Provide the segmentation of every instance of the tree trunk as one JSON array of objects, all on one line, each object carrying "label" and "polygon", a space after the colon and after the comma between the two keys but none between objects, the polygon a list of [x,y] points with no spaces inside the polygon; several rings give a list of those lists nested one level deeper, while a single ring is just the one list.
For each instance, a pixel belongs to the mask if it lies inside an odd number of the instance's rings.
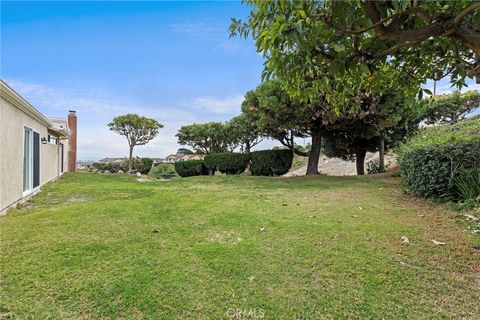
[{"label": "tree trunk", "polygon": [[130,146],[129,155],[128,168],[128,172],[131,172],[132,170],[132,163],[133,149],[134,145]]},{"label": "tree trunk", "polygon": [[318,166],[321,148],[321,142],[322,134],[320,130],[316,129],[312,129],[311,131],[312,143],[308,158],[308,161],[306,175],[319,175]]},{"label": "tree trunk", "polygon": [[366,150],[362,149],[358,149],[356,152],[356,165],[357,175],[363,175],[365,174],[364,167],[365,158],[366,154]]},{"label": "tree trunk", "polygon": [[248,140],[245,144],[245,148],[244,150],[246,154],[249,154],[251,151],[251,146],[249,141]]},{"label": "tree trunk", "polygon": [[384,135],[380,136],[379,147],[379,162],[380,172],[385,172],[385,168],[384,153]]},{"label": "tree trunk", "polygon": [[[244,150],[246,154],[250,154],[251,150],[251,147],[250,142],[247,141],[246,145],[245,146],[245,150]],[[250,159],[247,164],[247,170],[246,168],[247,175],[252,175],[251,168]]]}]

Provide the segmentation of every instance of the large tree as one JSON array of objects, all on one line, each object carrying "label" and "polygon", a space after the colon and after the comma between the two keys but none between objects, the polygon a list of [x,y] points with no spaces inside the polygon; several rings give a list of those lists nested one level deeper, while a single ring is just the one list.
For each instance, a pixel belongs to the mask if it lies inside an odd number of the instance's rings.
[{"label": "large tree", "polygon": [[463,94],[457,91],[447,94],[439,95],[425,101],[426,106],[425,117],[427,124],[442,123],[454,123],[464,118],[469,113],[475,109],[480,107],[480,92],[474,90],[463,93]]},{"label": "large tree", "polygon": [[426,79],[439,79],[448,75],[456,86],[465,85],[465,78],[475,78],[480,82],[480,70],[478,58],[480,54],[480,1],[424,1],[420,0],[362,1],[277,1],[245,0],[253,9],[245,22],[232,18],[231,35],[252,36],[256,42],[257,50],[265,56],[264,77],[275,76],[281,80],[290,93],[303,97],[316,95],[319,91],[338,108],[345,108],[359,91],[375,94],[383,94],[394,90],[401,91],[407,96],[412,95]]},{"label": "large tree", "polygon": [[263,140],[259,128],[255,122],[250,119],[244,114],[240,114],[227,122],[227,128],[233,140],[237,142],[240,147],[242,152],[250,153],[251,148],[259,144]]},{"label": "large tree", "polygon": [[132,162],[133,148],[138,145],[144,145],[156,137],[159,131],[164,126],[157,121],[157,120],[144,117],[134,114],[128,114],[116,117],[108,125],[109,129],[121,135],[126,137],[129,145],[129,151],[128,170],[132,171]]},{"label": "large tree", "polygon": [[[242,104],[242,112],[252,121],[253,121],[262,133],[267,136],[278,140],[281,144],[290,149],[296,154],[302,156],[308,156],[307,175],[318,174],[318,163],[320,151],[322,131],[321,113],[320,110],[321,105],[305,102],[301,102],[291,97],[282,87],[279,81],[272,80],[262,83],[254,90],[247,92],[244,102]],[[312,136],[311,150],[307,152],[297,149],[295,142],[295,138],[303,138]]]},{"label": "large tree", "polygon": [[207,122],[209,123],[185,125],[181,127],[177,133],[176,136],[180,145],[187,145],[193,148],[197,152],[202,154],[217,153],[232,151],[237,145],[225,123],[217,122]]},{"label": "large tree", "polygon": [[384,158],[384,151],[394,147],[401,141],[416,131],[420,122],[423,118],[424,110],[424,105],[418,101],[413,106],[405,106],[403,96],[392,93],[383,96],[377,97],[375,104],[367,103],[361,104],[365,110],[362,117],[352,117],[345,124],[345,119],[339,117],[333,124],[332,129],[326,135],[323,146],[323,150],[327,156],[334,157],[338,157],[348,160],[356,160],[357,175],[364,175],[364,164],[366,153],[378,151],[379,155],[380,170],[385,171]]},{"label": "large tree", "polygon": [[[350,131],[355,130],[367,130],[358,124],[366,121],[379,111],[381,99],[379,97],[361,92],[357,93],[356,98],[342,111],[337,111],[333,105],[327,102],[323,95],[317,94],[315,98],[306,101],[299,99],[293,98],[284,90],[280,81],[272,80],[261,84],[254,90],[248,92],[242,105],[242,110],[251,120],[256,122],[261,131],[267,136],[277,139],[283,145],[291,149],[296,154],[302,156],[308,156],[307,175],[318,174],[318,165],[322,138],[328,136],[332,130]],[[295,139],[311,136],[311,146],[308,152],[300,150],[296,147]],[[385,103],[383,109],[388,108]]]}]

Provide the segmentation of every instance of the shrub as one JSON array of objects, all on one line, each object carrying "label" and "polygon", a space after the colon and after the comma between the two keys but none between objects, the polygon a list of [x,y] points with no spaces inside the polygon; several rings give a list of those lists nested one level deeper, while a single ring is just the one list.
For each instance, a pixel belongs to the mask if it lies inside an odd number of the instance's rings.
[{"label": "shrub", "polygon": [[111,172],[111,173],[115,173],[121,170],[122,170],[122,164],[119,162],[111,162],[103,163],[97,162],[92,165],[92,166],[99,171],[102,172],[107,170]]},{"label": "shrub", "polygon": [[[147,157],[143,158],[135,157],[133,158],[132,159],[132,170],[144,174],[148,174],[153,164],[153,160]],[[128,158],[125,158],[122,162],[122,170],[126,172],[128,172]]]},{"label": "shrub", "polygon": [[458,193],[461,198],[468,201],[480,202],[480,167],[471,171],[467,171],[461,175],[457,176],[454,180],[455,185]]},{"label": "shrub", "polygon": [[425,129],[399,148],[399,161],[403,187],[416,195],[426,197],[439,197],[449,199],[460,199],[458,186],[454,180],[466,175],[480,165],[480,117],[460,121],[453,125],[443,125]]},{"label": "shrub", "polygon": [[388,166],[386,163],[383,171],[380,166],[380,161],[377,159],[375,159],[370,161],[367,164],[367,173],[370,174],[384,173]]},{"label": "shrub", "polygon": [[248,165],[250,159],[249,154],[241,153],[216,153],[206,155],[204,161],[207,168],[213,171],[218,170],[223,173],[230,175],[243,173],[246,169]]},{"label": "shrub", "polygon": [[255,151],[250,154],[251,160],[251,164],[250,168],[253,175],[258,176],[271,176],[282,175],[288,172],[292,166],[293,154],[292,150],[265,150],[261,151]]},{"label": "shrub", "polygon": [[148,174],[153,165],[153,160],[150,158],[147,157],[143,158],[139,158],[137,164],[136,162],[136,167],[134,167],[135,170],[143,174]]},{"label": "shrub", "polygon": [[104,171],[108,169],[108,163],[94,162],[92,165],[93,168],[99,171]]},{"label": "shrub", "polygon": [[175,170],[180,177],[185,177],[203,175],[208,175],[209,171],[205,164],[203,160],[186,160],[184,161],[177,161],[175,164]]},{"label": "shrub", "polygon": [[167,178],[171,177],[175,175],[175,170],[172,164],[159,164],[155,166],[152,166],[148,174],[150,176],[158,179],[161,178]]}]

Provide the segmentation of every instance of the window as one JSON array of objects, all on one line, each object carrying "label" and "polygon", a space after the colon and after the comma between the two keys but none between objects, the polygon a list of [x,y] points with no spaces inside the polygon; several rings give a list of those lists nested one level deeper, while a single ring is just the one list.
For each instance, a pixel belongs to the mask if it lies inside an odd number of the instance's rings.
[{"label": "window", "polygon": [[24,130],[23,162],[23,190],[24,196],[31,192],[35,188],[39,186],[40,182],[40,135],[38,132],[34,132],[32,129],[25,127]]},{"label": "window", "polygon": [[48,143],[54,144],[57,145],[58,143],[58,138],[56,136],[48,135]]}]

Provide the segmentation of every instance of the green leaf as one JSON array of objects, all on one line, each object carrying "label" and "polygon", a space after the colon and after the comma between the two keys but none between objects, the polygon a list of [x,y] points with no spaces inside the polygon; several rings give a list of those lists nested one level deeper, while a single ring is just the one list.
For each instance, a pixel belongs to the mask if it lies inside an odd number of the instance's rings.
[{"label": "green leaf", "polygon": [[341,52],[345,51],[345,46],[342,44],[333,44],[333,49],[337,52]]}]

